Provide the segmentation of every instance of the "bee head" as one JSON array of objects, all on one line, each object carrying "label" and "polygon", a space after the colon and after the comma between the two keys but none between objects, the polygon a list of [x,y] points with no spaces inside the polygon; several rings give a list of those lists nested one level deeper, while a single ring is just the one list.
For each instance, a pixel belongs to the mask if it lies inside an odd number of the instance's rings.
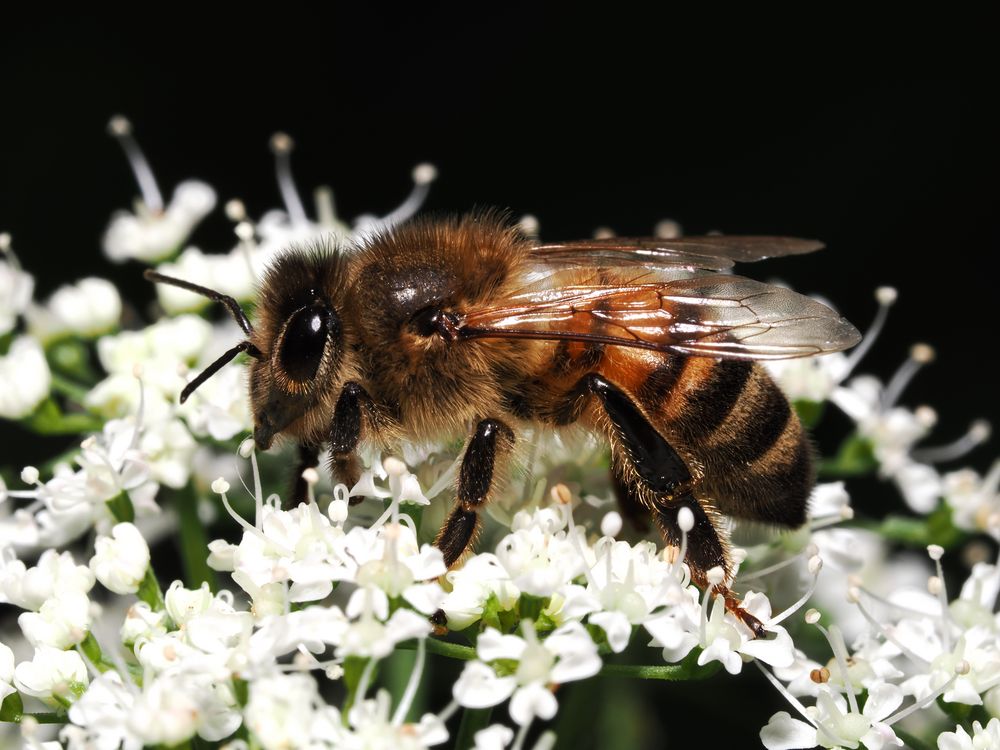
[{"label": "bee head", "polygon": [[252,357],[250,365],[250,388],[254,425],[254,439],[259,449],[268,449],[277,434],[287,431],[299,438],[321,442],[340,385],[345,343],[341,311],[348,278],[346,258],[339,252],[325,247],[306,250],[292,249],[277,259],[265,274],[257,307],[257,326],[253,326],[236,300],[213,290],[149,270],[145,274],[146,278],[192,291],[224,304],[247,335],[247,339],[225,353],[187,384],[180,397],[181,404],[205,381],[243,351]]},{"label": "bee head", "polygon": [[268,270],[262,283],[258,312],[258,324],[253,339],[263,355],[250,365],[250,387],[254,421],[254,439],[259,449],[267,449],[277,434],[287,431],[299,438],[309,440],[329,426],[320,422],[329,419],[340,382],[345,349],[345,335],[342,310],[348,275],[345,256],[327,247],[307,250],[291,250],[280,256]]}]

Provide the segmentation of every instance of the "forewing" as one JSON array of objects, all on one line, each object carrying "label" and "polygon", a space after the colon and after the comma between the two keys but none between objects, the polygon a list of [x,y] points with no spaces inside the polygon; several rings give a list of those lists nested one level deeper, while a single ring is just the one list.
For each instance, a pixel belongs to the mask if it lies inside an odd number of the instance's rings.
[{"label": "forewing", "polygon": [[720,271],[732,268],[735,263],[759,261],[766,258],[809,253],[824,247],[819,241],[785,237],[711,235],[699,237],[686,237],[673,239],[657,238],[615,238],[582,240],[569,242],[539,244],[532,249],[533,258],[543,264],[553,266],[608,267],[629,267],[639,266],[652,268],[671,267]]},{"label": "forewing", "polygon": [[787,289],[732,275],[714,274],[657,283],[625,285],[579,285],[514,296],[502,307],[466,313],[460,324],[458,334],[462,338],[521,338],[589,341],[607,344],[645,348],[691,355],[749,359],[776,359],[800,357],[845,349],[859,342],[861,336],[853,326],[824,304]]}]

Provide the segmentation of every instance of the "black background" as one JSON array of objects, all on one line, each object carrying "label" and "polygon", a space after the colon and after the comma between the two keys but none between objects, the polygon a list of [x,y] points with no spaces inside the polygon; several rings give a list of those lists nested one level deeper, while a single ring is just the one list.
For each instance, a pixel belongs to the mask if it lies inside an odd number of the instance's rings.
[{"label": "black background", "polygon": [[[663,217],[677,218],[688,232],[787,234],[821,238],[829,248],[816,257],[780,260],[743,272],[785,279],[802,292],[824,294],[863,329],[874,314],[873,288],[892,283],[901,293],[884,338],[863,368],[888,377],[915,341],[931,342],[940,357],[907,392],[905,404],[931,403],[941,416],[938,443],[956,436],[977,416],[996,420],[995,325],[997,226],[996,61],[977,37],[980,19],[891,19],[807,17],[779,30],[774,19],[706,19],[591,16],[537,5],[504,4],[503,11],[471,17],[466,9],[403,17],[387,10],[323,15],[290,5],[254,21],[240,11],[211,24],[200,11],[164,6],[153,19],[132,26],[95,18],[7,24],[0,50],[3,84],[0,136],[0,230],[8,230],[42,297],[63,282],[91,273],[113,277],[137,302],[151,297],[137,265],[111,266],[99,253],[99,237],[112,210],[127,207],[137,190],[117,146],[103,131],[110,114],[128,114],[165,192],[183,178],[200,177],[216,187],[222,200],[240,196],[254,216],[280,204],[266,141],[275,130],[286,130],[298,141],[293,166],[304,194],[320,183],[333,186],[341,216],[388,211],[408,192],[411,166],[426,159],[441,170],[427,208],[455,212],[486,204],[538,216],[544,239],[578,238],[606,225],[623,234],[645,234]],[[641,696],[653,708],[647,743],[710,724],[720,712],[732,718],[733,728],[715,739],[740,746],[773,712],[717,678],[699,698],[695,688],[657,685]],[[206,251],[231,247],[231,226],[217,210],[192,240]],[[20,433],[4,428],[5,465],[40,460],[14,445]],[[688,704],[719,700],[716,713],[696,716]],[[997,452],[990,446],[970,458],[982,470]],[[780,705],[764,685],[760,700]]]}]

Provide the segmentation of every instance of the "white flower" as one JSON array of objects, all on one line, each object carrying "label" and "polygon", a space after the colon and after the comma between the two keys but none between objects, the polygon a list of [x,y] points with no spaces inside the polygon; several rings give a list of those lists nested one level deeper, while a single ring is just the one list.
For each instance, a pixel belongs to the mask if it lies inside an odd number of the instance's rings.
[{"label": "white flower", "polygon": [[0,260],[0,336],[6,335],[14,328],[17,316],[24,312],[32,297],[34,285],[34,278],[6,260]]},{"label": "white flower", "polygon": [[194,617],[208,611],[213,601],[213,595],[206,582],[200,588],[192,590],[184,588],[182,582],[174,581],[167,590],[165,597],[166,611],[177,626],[183,626]]},{"label": "white flower", "polygon": [[1000,719],[992,718],[984,728],[979,721],[973,721],[973,733],[971,737],[962,726],[956,726],[956,732],[944,732],[938,736],[938,750],[995,750],[1000,747]]},{"label": "white flower", "polygon": [[481,553],[468,558],[462,567],[448,572],[446,577],[451,587],[440,606],[447,616],[449,629],[462,630],[478,620],[482,616],[485,605],[491,596],[495,596],[500,610],[507,611],[515,608],[521,593],[512,582],[507,571],[492,553]]},{"label": "white flower", "polygon": [[26,639],[34,646],[48,646],[65,649],[84,641],[92,621],[91,605],[87,595],[76,591],[62,591],[42,604],[39,612],[24,612],[18,618],[18,623],[22,630]]},{"label": "white flower", "polygon": [[135,733],[130,727],[130,719],[138,690],[133,686],[126,686],[118,672],[111,670],[100,675],[90,684],[86,691],[70,708],[68,714],[70,721],[86,730],[86,746],[101,750],[117,750],[120,746],[126,750],[137,750],[143,746],[142,735]]},{"label": "white flower", "polygon": [[13,420],[19,420],[30,415],[48,395],[51,387],[51,374],[39,342],[34,337],[21,335],[15,338],[6,354],[0,356],[0,417]]},{"label": "white flower", "polygon": [[847,374],[849,367],[847,356],[840,352],[835,352],[826,355],[782,360],[774,360],[764,361],[765,365],[789,399],[793,401],[803,400],[818,403],[825,402],[836,387]]},{"label": "white flower", "polygon": [[150,561],[150,553],[147,543],[137,528],[132,523],[119,523],[112,528],[110,537],[102,536],[95,541],[95,553],[89,564],[96,577],[105,587],[118,594],[135,594],[144,577]]},{"label": "white flower", "polygon": [[447,741],[448,733],[441,719],[433,714],[424,714],[418,724],[406,724],[391,717],[391,703],[389,693],[379,689],[374,699],[365,700],[352,707],[348,716],[351,732],[342,734],[338,732],[333,736],[334,746],[348,750],[366,750],[370,748],[383,748],[394,750],[421,750]]},{"label": "white flower", "polygon": [[427,618],[407,609],[398,609],[383,624],[370,609],[372,598],[369,594],[365,611],[345,629],[336,651],[336,657],[358,656],[380,659],[389,655],[398,643],[415,638],[425,638],[431,633],[431,626]]},{"label": "white flower", "polygon": [[247,372],[245,367],[237,363],[231,363],[200,386],[185,403],[177,407],[177,413],[184,418],[192,433],[198,437],[208,436],[218,441],[225,441],[252,428],[252,417],[249,406],[250,400],[247,388]]},{"label": "white flower", "polygon": [[[454,687],[454,695],[459,704],[473,709],[495,705],[510,697],[510,715],[518,724],[525,725],[537,717],[548,721],[556,714],[558,704],[549,686],[591,677],[599,672],[602,664],[596,646],[581,624],[575,621],[559,628],[540,642],[530,621],[522,621],[523,638],[513,635],[504,635],[489,627],[478,637],[477,651],[480,661],[469,661]],[[499,660],[517,661],[517,667],[513,674],[500,676],[487,663]]]},{"label": "white flower", "polygon": [[64,592],[76,592],[86,594],[93,587],[95,579],[93,572],[86,566],[76,564],[70,552],[57,553],[54,549],[44,550],[35,566],[29,569],[19,560],[13,560],[7,563],[0,575],[0,592],[6,601],[28,610],[39,610],[46,601]]},{"label": "white flower", "polygon": [[15,670],[14,655],[10,648],[5,644],[0,641],[0,706],[9,694],[16,692],[16,688],[13,686]]},{"label": "white flower", "polygon": [[18,664],[15,671],[15,684],[22,693],[36,697],[53,706],[63,703],[71,702],[82,693],[89,680],[86,666],[78,652],[47,646],[36,646],[32,661]]},{"label": "white flower", "polygon": [[141,639],[149,640],[166,634],[166,612],[160,611],[153,611],[146,602],[135,602],[128,610],[120,630],[121,641],[127,646],[131,646]]},{"label": "white flower", "polygon": [[[206,254],[195,247],[186,247],[176,260],[158,266],[157,271],[165,275],[190,281],[240,300],[252,299],[254,291],[254,280],[246,255],[238,248],[228,254]],[[174,315],[180,312],[199,311],[210,304],[210,299],[168,284],[157,284],[156,289],[160,303],[168,314]]]},{"label": "white flower", "polygon": [[967,531],[986,531],[997,535],[998,517],[1000,510],[1000,495],[997,490],[1000,483],[1000,460],[993,465],[985,477],[980,477],[978,473],[971,469],[965,468],[944,475],[942,493],[945,500],[952,510],[952,520],[957,527]]},{"label": "white flower", "polygon": [[192,460],[197,445],[187,428],[178,420],[171,420],[143,430],[138,447],[148,467],[153,480],[171,488],[181,488],[186,484],[190,476]]},{"label": "white flower", "polygon": [[[507,571],[513,583],[521,592],[540,597],[549,597],[566,583],[583,574],[586,563],[566,531],[566,515],[560,508],[543,508],[532,514],[521,512],[515,515],[512,526],[512,533],[508,535],[496,546],[496,558]],[[582,529],[577,528],[576,533],[582,533]]]},{"label": "white flower", "polygon": [[820,745],[827,748],[843,747],[856,748],[860,742],[869,750],[880,750],[884,747],[903,745],[889,725],[883,722],[902,702],[903,696],[898,686],[882,683],[872,687],[864,707],[861,713],[849,711],[846,702],[841,696],[826,689],[819,692],[815,711],[811,712],[815,725],[791,718],[787,712],[778,712],[760,732],[760,737],[767,750],[793,750],[797,748],[810,748]]},{"label": "white flower", "polygon": [[38,327],[44,332],[44,338],[49,339],[69,332],[89,339],[105,333],[117,326],[121,317],[122,303],[116,287],[108,280],[90,276],[73,284],[60,287],[50,298],[45,309],[32,309],[30,317],[30,325],[33,331]]},{"label": "white flower", "polygon": [[128,259],[134,259],[150,262],[158,261],[173,254],[179,249],[196,225],[214,208],[216,201],[215,191],[205,183],[193,180],[180,183],[175,190],[170,204],[162,211],[152,210],[143,203],[136,203],[136,215],[121,210],[114,215],[104,235],[103,244],[105,253],[111,261],[122,262]]},{"label": "white flower", "polygon": [[209,741],[218,741],[230,735],[242,722],[232,689],[201,674],[167,673],[159,676],[149,684],[144,684],[143,691],[137,699],[129,721],[129,730],[142,738],[146,745],[159,744],[172,746],[192,737],[195,733]]},{"label": "white flower", "polygon": [[314,739],[313,732],[313,716],[316,705],[320,700],[315,681],[311,676],[303,674],[277,675],[259,678],[251,682],[248,702],[244,710],[245,723],[261,746],[267,750],[283,750],[287,748],[308,747]]}]

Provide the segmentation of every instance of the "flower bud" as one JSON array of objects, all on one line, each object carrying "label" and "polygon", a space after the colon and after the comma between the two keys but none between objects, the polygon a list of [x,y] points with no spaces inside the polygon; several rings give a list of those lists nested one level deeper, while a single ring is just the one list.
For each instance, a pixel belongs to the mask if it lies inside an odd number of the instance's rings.
[{"label": "flower bud", "polygon": [[137,592],[149,566],[150,556],[148,545],[137,528],[132,523],[120,523],[113,527],[111,537],[99,537],[95,543],[95,554],[90,561],[90,567],[99,581],[108,589],[118,594],[132,594]]}]

